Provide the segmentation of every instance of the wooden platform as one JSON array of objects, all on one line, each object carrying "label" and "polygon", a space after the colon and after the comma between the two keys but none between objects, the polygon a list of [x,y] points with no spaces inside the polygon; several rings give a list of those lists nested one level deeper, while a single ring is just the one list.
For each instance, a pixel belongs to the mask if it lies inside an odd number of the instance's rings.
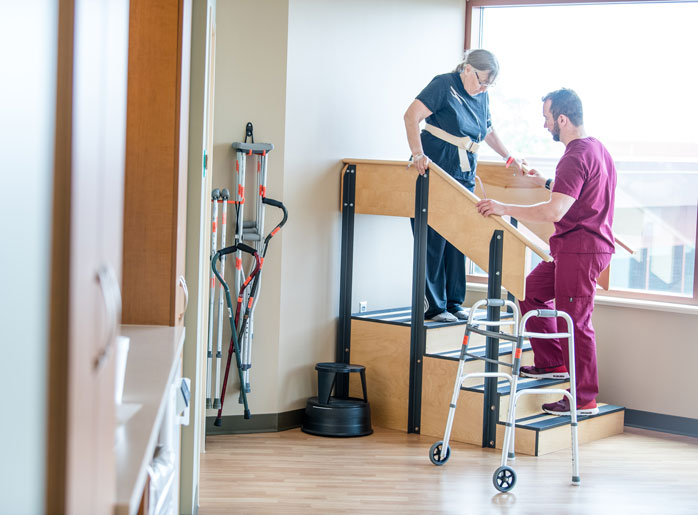
[{"label": "wooden platform", "polygon": [[[351,361],[365,366],[373,424],[406,432],[408,416],[410,339],[410,308],[392,309],[353,314],[351,325]],[[421,424],[416,430],[437,440],[443,436],[458,366],[458,361],[466,322],[442,323],[425,321],[426,352],[423,358],[421,401]],[[540,408],[543,403],[559,400],[560,394],[520,396],[517,407],[516,452],[535,456],[570,447],[569,417],[560,417],[544,414]],[[474,378],[465,382],[460,391],[451,437],[455,441],[480,445],[482,441],[482,426],[484,383],[481,378]],[[599,416],[580,418],[579,442],[590,441],[623,432],[624,409],[617,406],[604,406]],[[499,384],[495,404],[500,424],[506,419],[510,394],[509,382],[502,380]],[[569,382],[565,380],[537,380],[529,378],[519,378],[517,390],[532,388],[569,388]],[[471,354],[485,356],[485,337],[472,333],[468,348]],[[499,360],[511,363],[512,342],[500,341]],[[464,373],[484,371],[484,362],[474,358],[467,358]],[[522,365],[533,365],[533,354],[529,342],[523,342]],[[352,380],[349,395],[361,397],[360,383]],[[497,430],[496,445],[500,445],[504,426],[500,425]]]}]

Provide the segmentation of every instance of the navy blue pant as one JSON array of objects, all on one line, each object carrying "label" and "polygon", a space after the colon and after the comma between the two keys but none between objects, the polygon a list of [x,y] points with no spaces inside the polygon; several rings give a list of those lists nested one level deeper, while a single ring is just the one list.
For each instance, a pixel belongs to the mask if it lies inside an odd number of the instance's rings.
[{"label": "navy blue pant", "polygon": [[[427,226],[426,282],[425,293],[428,304],[425,314],[425,318],[430,318],[444,311],[457,311],[465,300],[466,288],[465,256],[433,229]],[[472,192],[474,188],[474,178],[470,180],[456,180]],[[414,219],[411,225],[414,231]]]},{"label": "navy blue pant", "polygon": [[455,311],[459,309],[465,299],[466,287],[465,256],[433,229],[428,226],[427,234],[426,285],[425,292],[428,305],[424,318],[430,318],[446,310]]}]

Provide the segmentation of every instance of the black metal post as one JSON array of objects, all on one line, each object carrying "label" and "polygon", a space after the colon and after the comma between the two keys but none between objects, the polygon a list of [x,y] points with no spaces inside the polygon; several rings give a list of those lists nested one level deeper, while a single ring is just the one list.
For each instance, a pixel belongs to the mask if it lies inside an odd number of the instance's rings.
[{"label": "black metal post", "polygon": [[[353,259],[355,196],[356,174],[356,165],[349,165],[344,173],[342,189],[342,222],[340,280],[340,294],[338,328],[336,347],[336,362],[343,363],[350,363],[351,319],[352,284]],[[349,384],[347,374],[337,374],[336,391],[337,396],[344,398],[348,397]]]},{"label": "black metal post", "polygon": [[[515,297],[511,292],[507,291],[507,299],[512,302],[516,303],[516,299]],[[518,222],[516,218],[510,217],[510,222],[513,227],[518,227]],[[511,313],[513,312],[512,308],[508,307],[507,312]]]},{"label": "black metal post", "polygon": [[[485,384],[483,408],[483,435],[482,446],[492,448],[496,447],[496,430],[498,411],[496,404],[497,398],[497,385],[498,381],[496,377],[485,378]],[[495,230],[491,239],[489,252],[488,299],[499,299],[501,295],[502,274],[503,230]],[[499,338],[486,337],[486,357],[495,360],[499,359]],[[488,321],[500,321],[500,306],[488,306]],[[495,363],[485,362],[485,372],[497,372],[499,366]],[[499,327],[489,326],[487,330],[499,331]]]},{"label": "black metal post", "polygon": [[421,398],[423,359],[425,352],[424,302],[425,294],[428,206],[429,179],[428,172],[423,176],[419,176],[416,182],[414,228],[413,269],[410,358],[408,421],[407,433],[419,433],[421,422]]}]

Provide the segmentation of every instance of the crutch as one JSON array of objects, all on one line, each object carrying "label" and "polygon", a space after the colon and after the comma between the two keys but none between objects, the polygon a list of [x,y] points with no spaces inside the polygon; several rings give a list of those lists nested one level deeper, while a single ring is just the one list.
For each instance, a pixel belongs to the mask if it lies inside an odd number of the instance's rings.
[{"label": "crutch", "polygon": [[[270,241],[276,234],[286,223],[288,219],[288,213],[286,208],[282,202],[269,198],[263,197],[262,202],[282,210],[283,215],[281,221],[274,227],[260,244],[261,248],[261,258],[259,266],[254,277],[254,281],[249,293],[248,299],[242,321],[239,321],[239,311],[236,315],[236,320],[240,329],[240,335],[247,334],[251,337],[252,333],[252,327],[254,313],[259,297],[258,293],[261,287],[262,268],[268,247]],[[243,285],[243,291],[249,280],[254,276],[250,275],[247,280]],[[238,310],[243,296],[241,292],[239,299]],[[245,365],[243,362],[243,371],[249,372],[249,367],[245,369]],[[247,331],[249,326],[249,334]]]},{"label": "crutch", "polygon": [[[210,277],[209,305],[207,351],[207,371],[206,394],[206,408],[212,408],[211,394],[212,372],[212,365],[213,351],[212,353],[213,339],[214,307],[215,287],[215,276],[213,270]],[[218,201],[220,197],[220,190],[217,188],[212,191],[211,226],[212,226],[211,235],[211,250],[210,255],[212,260],[216,252],[217,246],[217,230],[218,208]]]},{"label": "crutch", "polygon": [[[236,234],[235,239],[236,243],[243,241],[255,241],[258,252],[262,252],[259,243],[262,239],[263,221],[258,220],[244,221],[244,215],[246,172],[246,157],[258,156],[257,165],[257,183],[258,189],[262,195],[266,187],[266,157],[274,148],[273,144],[267,143],[254,143],[253,124],[247,123],[245,141],[232,143],[232,147],[236,152],[235,176],[236,180]],[[249,371],[251,364],[251,325],[248,325],[240,340],[246,391],[250,392]],[[236,255],[236,291],[239,287],[244,277],[241,255]],[[260,202],[256,202],[255,211],[259,219],[259,212],[263,213]],[[246,141],[251,138],[251,144]]]},{"label": "crutch", "polygon": [[[570,388],[571,392],[564,389],[527,389],[515,393],[510,400],[510,408],[507,423],[507,431],[510,431],[510,439],[505,435],[503,446],[503,456],[501,466],[494,472],[493,481],[496,488],[501,491],[511,490],[516,482],[516,475],[513,469],[507,467],[504,457],[504,452],[509,449],[509,459],[513,459],[515,455],[515,418],[516,404],[521,395],[545,395],[553,393],[561,394],[569,400],[571,423],[572,485],[579,486],[581,482],[579,471],[578,440],[578,423],[576,395],[576,380],[573,321],[567,312],[548,309],[541,309],[528,312],[522,317],[519,333],[519,341],[517,345],[517,352],[520,356],[524,338],[534,338],[549,339],[568,338]],[[557,333],[534,333],[525,331],[526,323],[531,317],[562,318],[567,322],[567,332]],[[518,375],[520,363],[517,363],[513,373]]]},{"label": "crutch", "polygon": [[[218,318],[216,356],[216,371],[215,394],[213,406],[214,409],[220,408],[220,382],[222,351],[223,321],[223,315],[224,293],[222,287],[219,291],[218,312]],[[220,247],[223,248],[226,246],[227,219],[227,207],[230,196],[229,192],[226,188],[222,188],[220,195],[220,202],[222,203],[221,222],[221,240]],[[220,272],[221,276],[225,277],[225,255],[221,255],[220,260],[221,269]]]},{"label": "crutch", "polygon": [[[241,148],[236,148],[235,183],[235,203],[236,222],[234,240],[236,245],[242,242],[244,227],[245,189],[246,165],[247,155],[251,155],[251,150],[246,152]],[[236,292],[240,290],[244,272],[243,273],[242,252],[238,250],[235,255],[235,270],[234,274],[235,280],[234,284]],[[240,394],[238,398],[239,403],[243,402],[242,390],[246,391],[245,384],[245,365],[246,343],[244,338],[239,338],[239,342],[243,375],[240,388]]]},{"label": "crutch", "polygon": [[[512,345],[518,341],[519,310],[516,304],[510,300],[496,299],[485,299],[476,302],[472,307],[469,314],[460,354],[458,367],[443,440],[435,443],[430,447],[429,458],[434,465],[443,465],[450,457],[449,441],[458,400],[462,384],[469,378],[500,378],[509,381],[513,393],[516,389],[518,378],[509,374],[498,372],[480,372],[463,374],[465,363],[468,357],[512,368],[520,355],[515,355],[512,363],[492,359],[476,355],[468,352],[467,347],[470,335],[475,333],[494,338],[511,341]],[[479,319],[475,320],[477,310],[489,306],[505,306],[511,309],[514,318],[510,320],[491,321]],[[512,324],[514,334],[510,335],[499,331],[492,331],[488,329],[482,329],[478,326],[500,327]],[[502,456],[506,457],[504,451]]]},{"label": "crutch", "polygon": [[240,356],[240,350],[238,340],[239,337],[232,309],[232,303],[229,286],[218,271],[216,265],[221,256],[237,252],[243,252],[250,253],[254,257],[257,264],[257,272],[261,265],[261,261],[257,252],[252,248],[243,244],[237,244],[232,246],[224,248],[216,252],[212,260],[212,269],[222,286],[225,292],[226,303],[228,308],[228,315],[231,328],[231,338],[229,348],[225,374],[221,394],[221,403],[214,425],[220,426],[222,422],[222,412],[227,384],[228,377],[232,355],[234,353],[236,358],[236,362],[241,389],[242,404],[244,405],[244,419],[250,419],[250,412],[247,400],[247,396],[243,386],[242,364]]},{"label": "crutch", "polygon": [[[258,154],[257,164],[255,205],[256,217],[254,221],[245,221],[243,225],[243,241],[254,241],[254,246],[264,259],[266,252],[266,246],[263,241],[265,218],[265,204],[273,205],[266,201],[267,161],[268,149],[262,149]],[[243,355],[245,384],[247,393],[251,391],[250,371],[251,367],[251,351],[254,338],[254,314],[259,295],[255,295],[254,303],[249,313],[249,322],[244,333]],[[255,292],[261,291],[261,283],[262,277],[259,273]],[[248,124],[248,132],[254,143],[251,124]],[[284,217],[288,216],[284,208]],[[285,218],[281,225],[285,224]]]}]

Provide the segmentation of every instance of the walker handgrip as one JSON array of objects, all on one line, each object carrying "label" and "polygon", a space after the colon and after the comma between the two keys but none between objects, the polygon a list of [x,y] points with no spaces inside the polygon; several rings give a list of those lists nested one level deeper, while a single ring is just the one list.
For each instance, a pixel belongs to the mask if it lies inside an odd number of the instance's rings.
[{"label": "walker handgrip", "polygon": [[542,309],[538,310],[537,311],[537,316],[540,317],[549,317],[554,318],[558,317],[558,311],[556,310]]},{"label": "walker handgrip", "polygon": [[496,306],[502,307],[505,305],[505,301],[501,299],[487,299],[487,306],[498,307]]}]

